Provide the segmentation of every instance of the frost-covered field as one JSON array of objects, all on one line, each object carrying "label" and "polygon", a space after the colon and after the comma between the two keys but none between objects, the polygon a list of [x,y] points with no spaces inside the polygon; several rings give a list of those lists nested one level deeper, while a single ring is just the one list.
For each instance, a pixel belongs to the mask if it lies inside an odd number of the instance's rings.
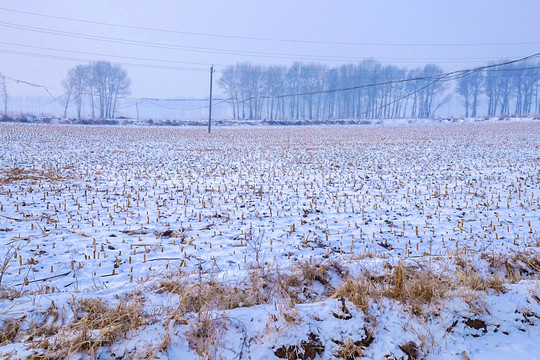
[{"label": "frost-covered field", "polygon": [[219,128],[210,135],[201,128],[89,127],[45,125],[0,125],[0,355],[6,358],[193,359],[322,359],[362,357],[376,359],[506,359],[510,356],[536,357],[540,352],[540,122],[532,122],[359,127]]}]

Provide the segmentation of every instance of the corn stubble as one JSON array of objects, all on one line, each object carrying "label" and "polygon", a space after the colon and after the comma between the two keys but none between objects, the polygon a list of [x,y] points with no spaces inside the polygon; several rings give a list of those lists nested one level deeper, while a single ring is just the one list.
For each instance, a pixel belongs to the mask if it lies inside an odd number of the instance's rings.
[{"label": "corn stubble", "polygon": [[[220,338],[234,320],[226,316],[230,310],[275,303],[276,315],[292,328],[300,323],[296,305],[334,300],[358,307],[367,319],[369,332],[376,336],[377,319],[371,310],[387,301],[410,312],[411,316],[425,319],[439,311],[449,299],[461,298],[476,315],[490,310],[479,305],[486,294],[503,293],[509,284],[518,284],[523,280],[540,280],[540,236],[535,226],[538,208],[539,159],[527,155],[518,159],[500,151],[492,139],[502,132],[513,141],[536,131],[523,125],[453,127],[340,129],[220,130],[211,143],[196,130],[81,127],[29,128],[2,125],[14,145],[40,143],[42,148],[2,152],[2,160],[12,165],[0,170],[0,214],[7,224],[0,231],[14,251],[1,260],[0,299],[89,290],[45,284],[47,280],[66,278],[77,285],[79,277],[90,276],[94,279],[114,279],[157,296],[170,296],[174,304],[148,312],[148,296],[108,302],[100,298],[75,298],[68,304],[53,304],[44,312],[45,321],[28,325],[22,317],[0,323],[0,343],[26,342],[37,351],[36,359],[67,358],[81,352],[95,357],[103,350],[150,325],[162,324],[164,333],[163,342],[148,349],[147,356],[169,348],[172,334],[182,331],[190,347],[202,358],[218,358],[222,344]],[[345,359],[361,357],[369,345],[350,338],[341,339],[334,356]],[[83,249],[70,261],[67,273],[59,272],[63,265],[48,255],[69,245]],[[237,277],[223,281],[221,269],[238,271]],[[430,348],[428,339],[415,350],[425,354]],[[41,270],[39,283],[27,275]],[[385,264],[381,269],[368,266],[375,260]],[[58,159],[54,154],[65,149],[66,156]],[[65,229],[61,238],[54,233]]]}]

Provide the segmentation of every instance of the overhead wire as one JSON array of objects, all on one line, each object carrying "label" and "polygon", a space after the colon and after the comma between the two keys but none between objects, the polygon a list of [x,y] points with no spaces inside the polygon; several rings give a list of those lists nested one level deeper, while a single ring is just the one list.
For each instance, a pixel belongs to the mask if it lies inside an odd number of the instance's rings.
[{"label": "overhead wire", "polygon": [[[40,27],[4,22],[0,22],[0,26],[22,30],[43,33],[60,36],[82,39],[125,45],[156,48],[188,52],[219,54],[224,55],[258,57],[281,59],[296,60],[338,61],[336,62],[366,60],[371,58],[356,56],[342,56],[324,55],[266,52],[243,50],[236,50],[183,45],[145,41],[94,35],[56,30]],[[428,61],[433,61],[449,63],[476,62],[488,60],[490,58],[381,58],[382,60],[390,62],[413,62],[420,63]]]},{"label": "overhead wire", "polygon": [[105,26],[135,30],[140,30],[185,35],[219,38],[259,41],[294,43],[333,45],[375,46],[399,46],[438,47],[462,47],[485,46],[501,46],[524,45],[535,45],[540,43],[536,41],[530,42],[499,42],[477,43],[388,43],[366,42],[353,42],[331,41],[310,40],[300,39],[287,39],[267,37],[255,37],[232,35],[217,34],[196,32],[181,31],[177,30],[157,28],[137,26],[104,22],[73,18],[39,13],[0,7],[1,11],[23,14],[53,19]]},{"label": "overhead wire", "polygon": [[17,103],[11,102],[12,105],[15,105],[21,107],[31,107],[35,108],[44,107],[56,102],[66,95],[68,93],[66,92],[54,98],[50,101],[42,104],[36,105],[25,105]]},{"label": "overhead wire", "polygon": [[94,56],[119,58],[133,60],[137,60],[168,63],[175,64],[201,65],[210,66],[215,64],[196,62],[189,62],[176,60],[160,59],[139,57],[127,56],[116,55],[99,53],[93,52],[89,52],[70,50],[53,48],[49,47],[20,44],[10,42],[0,41],[0,44],[21,47],[43,50],[69,53],[85,55],[90,55]]},{"label": "overhead wire", "polygon": [[[0,48],[0,53],[4,53],[18,55],[41,58],[79,62],[90,62],[97,61],[94,59],[85,59],[70,57],[27,52],[8,50]],[[122,65],[128,67],[132,67],[154,69],[172,70],[191,71],[207,71],[206,69],[198,68],[178,67],[161,65],[143,64],[136,63],[116,62],[112,62],[115,64]]]},{"label": "overhead wire", "polygon": [[275,53],[246,51],[189,46],[184,46],[175,44],[151,42],[147,41],[139,41],[127,39],[101,36],[47,29],[47,28],[23,25],[6,22],[0,22],[0,26],[22,30],[50,34],[60,36],[111,43],[164,49],[192,52],[217,54],[226,55],[239,55],[257,57],[277,58],[288,59],[306,59],[332,61],[339,61],[357,59],[357,57],[315,55],[295,54]]}]

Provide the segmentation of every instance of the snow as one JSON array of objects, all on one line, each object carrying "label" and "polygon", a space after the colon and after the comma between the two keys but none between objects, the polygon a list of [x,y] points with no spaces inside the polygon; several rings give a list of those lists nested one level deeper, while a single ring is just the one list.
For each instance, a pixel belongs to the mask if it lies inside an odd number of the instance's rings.
[{"label": "snow", "polygon": [[[470,261],[470,269],[483,276],[505,271],[491,267],[485,255],[507,259],[522,253],[538,255],[540,220],[540,125],[537,121],[437,123],[329,127],[217,127],[210,136],[203,128],[0,124],[0,265],[10,256],[0,286],[15,295],[0,296],[0,329],[11,319],[21,319],[23,325],[15,340],[0,345],[0,355],[19,360],[40,352],[24,332],[32,322],[58,326],[77,322],[71,308],[83,299],[101,298],[113,307],[123,299],[138,297],[154,320],[97,351],[98,359],[141,357],[145,351],[160,359],[198,358],[186,335],[202,321],[198,313],[185,314],[186,323],[166,320],[182,299],[182,295],[156,291],[161,281],[182,273],[190,284],[212,279],[240,290],[253,269],[264,269],[268,274],[289,273],[298,263],[321,264],[334,261],[346,268],[353,278],[364,274],[383,275],[399,263],[451,274],[458,281],[456,257]],[[227,359],[277,359],[276,350],[311,342],[323,345],[317,358],[335,358],[341,341],[366,339],[366,328],[373,332],[374,341],[362,350],[365,358],[407,358],[400,346],[412,340],[419,346],[419,354],[429,359],[505,359],[512,355],[530,358],[540,351],[540,286],[537,268],[527,266],[528,272],[515,282],[507,281],[503,294],[492,291],[470,294],[479,310],[475,311],[465,296],[448,297],[442,304],[428,305],[429,316],[417,316],[406,305],[385,297],[369,301],[369,313],[375,317],[376,323],[351,302],[331,297],[345,282],[336,272],[329,271],[329,286],[315,280],[297,304],[289,306],[278,296],[265,303],[225,310],[205,308],[206,315],[216,327],[219,346],[213,355]],[[467,319],[482,320],[486,325],[485,331],[467,326]],[[55,307],[68,309],[56,320],[46,310]],[[171,342],[163,349],[155,349],[169,333]],[[76,357],[91,358],[90,352],[79,352]]]}]

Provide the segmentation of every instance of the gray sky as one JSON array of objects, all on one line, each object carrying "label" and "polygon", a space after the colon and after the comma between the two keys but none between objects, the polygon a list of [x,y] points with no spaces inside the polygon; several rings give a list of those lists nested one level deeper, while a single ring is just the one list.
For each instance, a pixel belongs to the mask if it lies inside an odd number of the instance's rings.
[{"label": "gray sky", "polygon": [[[54,96],[62,93],[61,81],[70,67],[93,60],[107,60],[124,64],[132,81],[132,96],[161,98],[182,97],[207,97],[210,65],[215,63],[218,79],[224,66],[246,60],[259,64],[278,64],[289,65],[296,60],[321,62],[333,66],[356,62],[372,57],[382,62],[413,68],[436,62],[446,70],[462,69],[505,58],[518,58],[540,51],[539,0],[336,0],[332,1],[284,0],[261,1],[255,0],[191,0],[95,0],[89,1],[67,0],[34,0],[14,1],[0,0],[0,72],[9,77],[47,86]],[[31,95],[48,95],[42,89],[11,81],[7,83],[10,96]],[[91,22],[140,27],[147,30],[89,23]],[[118,39],[134,41],[140,45],[118,44]],[[101,41],[82,38],[89,35],[100,37]],[[84,20],[89,22],[73,21],[54,17]],[[28,14],[24,12],[53,16],[47,17]],[[273,41],[260,38],[298,41]],[[168,69],[156,69],[151,66],[164,66]],[[135,67],[128,64],[139,64],[147,67]],[[150,28],[170,31],[150,31]]]}]

